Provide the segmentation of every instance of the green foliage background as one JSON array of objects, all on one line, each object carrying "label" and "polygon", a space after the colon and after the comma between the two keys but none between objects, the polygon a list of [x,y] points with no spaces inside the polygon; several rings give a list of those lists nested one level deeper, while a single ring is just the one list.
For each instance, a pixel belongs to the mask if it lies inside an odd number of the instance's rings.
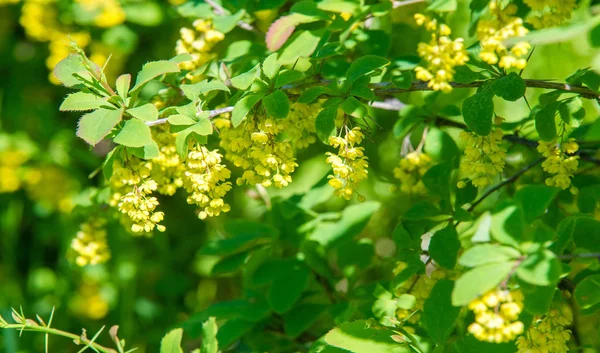
[{"label": "green foliage background", "polygon": [[[60,103],[70,90],[47,82],[47,44],[29,41],[18,22],[20,6],[0,6],[0,145],[10,140],[34,150],[32,166],[56,165],[73,185],[75,209],[67,214],[38,201],[27,189],[0,195],[0,315],[10,318],[10,308],[22,306],[30,318],[37,314],[46,318],[56,306],[53,326],[76,333],[84,326],[91,334],[104,325],[119,325],[119,336],[143,352],[159,351],[160,340],[171,328],[184,327],[186,352],[199,346],[202,323],[214,315],[220,321],[218,340],[222,349],[242,339],[233,349],[242,352],[285,352],[302,351],[335,353],[342,350],[327,345],[321,336],[340,325],[332,335],[363,329],[345,321],[373,318],[374,306],[386,312],[386,291],[395,284],[394,271],[397,260],[418,262],[419,236],[450,217],[464,223],[458,234],[449,236],[436,261],[453,269],[458,257],[443,251],[456,246],[467,248],[477,241],[496,241],[519,249],[518,255],[537,253],[527,246],[546,246],[527,233],[516,241],[500,211],[513,207],[541,233],[548,231],[553,242],[573,226],[567,247],[569,253],[600,250],[599,226],[591,221],[579,228],[563,221],[569,215],[585,213],[598,219],[600,176],[597,171],[575,177],[572,183],[580,189],[580,197],[542,186],[544,178],[541,168],[532,169],[517,181],[484,200],[473,214],[453,210],[461,196],[467,204],[475,199],[474,188],[458,191],[452,178],[430,181],[431,193],[424,198],[390,192],[394,170],[400,158],[403,122],[417,111],[427,116],[441,115],[452,121],[462,121],[455,111],[475,90],[455,90],[447,95],[429,92],[402,93],[397,97],[408,106],[399,112],[368,108],[376,124],[365,146],[370,166],[368,180],[360,187],[368,202],[360,204],[335,198],[325,179],[329,171],[322,144],[316,144],[298,155],[299,166],[291,186],[262,195],[254,188],[235,188],[228,197],[232,210],[228,214],[200,222],[182,194],[161,198],[167,231],[148,238],[131,236],[116,222],[109,223],[109,241],[113,258],[104,265],[80,268],[67,259],[70,243],[86,213],[91,188],[102,187],[102,173],[96,173],[109,149],[105,144],[92,149],[74,134],[79,114],[59,112]],[[417,43],[428,38],[412,24],[412,14],[425,8],[427,4],[393,9],[396,20],[382,17],[371,30],[360,31],[347,40],[348,51],[324,62],[323,75],[329,78],[343,76],[353,60],[368,54],[392,58],[393,65],[402,66],[402,57],[415,54]],[[165,2],[151,2],[161,16],[147,25],[129,17],[124,26],[135,32],[135,38],[120,44],[130,51],[121,73],[136,73],[147,61],[171,58],[180,29],[194,18],[181,18],[174,6]],[[562,82],[579,69],[600,66],[596,38],[583,30],[555,44],[548,34],[536,48],[523,76],[530,79],[555,79]],[[459,128],[433,124],[429,129],[424,149],[438,164],[454,168],[464,146],[458,139]],[[247,58],[236,67],[236,76],[266,57],[266,46],[238,27],[215,50],[223,57]],[[453,333],[457,338],[439,352],[512,352],[515,346],[483,344],[464,336],[466,325],[460,322]],[[579,344],[591,352],[598,351],[598,320],[596,303],[579,314]],[[20,339],[16,330],[1,330],[0,345],[7,352],[43,351],[43,335],[26,334]],[[586,115],[572,136],[591,143],[600,141],[599,105],[593,100],[584,100]],[[109,308],[107,315],[94,321],[83,313],[94,303],[78,304],[83,286],[92,282]],[[495,111],[511,126],[531,114],[524,100],[510,102],[494,97]],[[536,150],[517,143],[510,146],[505,175],[510,176],[538,157]],[[470,1],[458,1],[456,9],[445,18],[456,36],[469,37]],[[226,1],[227,8],[253,10],[275,7],[285,14],[294,1]],[[599,273],[598,259],[586,258],[563,264],[580,271],[569,283],[574,285]],[[559,276],[544,274],[553,279],[541,283],[536,275],[523,274],[524,286],[557,285]],[[77,351],[69,341],[51,338],[52,351]],[[589,21],[589,3],[582,1],[572,23]],[[421,342],[427,352],[449,334],[428,332],[432,339]],[[446,281],[435,287],[441,301],[448,299],[453,283]],[[140,94],[148,100],[164,85],[154,81]],[[531,120],[522,125],[522,137],[538,136]],[[410,139],[414,146],[419,144],[425,124],[413,130]],[[537,102],[542,90],[527,89],[528,102]],[[371,353],[391,350],[384,336]],[[463,277],[464,288],[479,293],[481,289]],[[461,261],[457,263],[463,268],[480,266]],[[92,37],[101,37],[100,29],[92,28]],[[450,317],[459,315],[458,311],[439,314]],[[600,289],[592,287],[589,291],[597,297]],[[417,337],[428,336],[421,328]],[[99,341],[108,346],[108,336]]]}]

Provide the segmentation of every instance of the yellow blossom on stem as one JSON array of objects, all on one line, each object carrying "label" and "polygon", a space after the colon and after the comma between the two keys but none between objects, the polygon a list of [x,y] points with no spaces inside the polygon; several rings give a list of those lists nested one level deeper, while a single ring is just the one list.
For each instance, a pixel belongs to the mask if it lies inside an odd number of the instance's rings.
[{"label": "yellow blossom on stem", "polygon": [[568,20],[569,20],[573,12],[577,6],[577,0],[523,0],[524,3],[531,8],[532,12],[527,20],[530,23],[537,29],[561,25]]},{"label": "yellow blossom on stem", "polygon": [[577,152],[579,147],[574,139],[569,139],[561,144],[554,140],[549,142],[543,141],[539,141],[537,149],[546,159],[542,164],[543,170],[553,175],[545,180],[547,186],[554,186],[564,190],[570,187],[570,191],[575,195],[577,192],[577,188],[571,185],[571,179],[578,166],[578,161],[579,157],[573,154]]},{"label": "yellow blossom on stem", "polygon": [[76,255],[75,262],[78,266],[94,265],[103,263],[109,260],[111,255],[106,239],[107,233],[105,228],[106,220],[102,219],[96,219],[91,221],[81,224],[80,229],[71,242],[71,248]]},{"label": "yellow blossom on stem", "polygon": [[464,131],[460,133],[460,138],[466,141],[466,145],[463,158],[461,160],[460,169],[466,176],[468,180],[462,180],[458,182],[457,186],[461,188],[465,187],[467,181],[471,181],[474,186],[479,187],[486,187],[492,184],[495,177],[503,171],[505,165],[506,151],[501,145],[503,133],[498,127],[489,134],[485,136],[480,136],[472,132],[466,132]]},{"label": "yellow blossom on stem", "polygon": [[55,7],[56,0],[25,0],[22,7],[19,22],[24,29],[27,36],[34,40],[43,42],[51,40],[55,35],[58,30],[57,11]]},{"label": "yellow blossom on stem", "polygon": [[200,207],[199,218],[204,220],[208,217],[218,216],[222,212],[226,212],[230,211],[230,206],[222,199],[231,188],[231,183],[227,181],[231,175],[230,171],[225,166],[221,164],[222,155],[216,150],[209,151],[205,146],[196,146],[189,152],[186,165],[184,185],[189,194],[187,201],[190,204],[195,204]]},{"label": "yellow blossom on stem", "polygon": [[503,8],[498,0],[492,0],[489,5],[490,15],[490,19],[483,19],[478,22],[477,29],[477,37],[480,41],[481,49],[479,56],[483,61],[491,65],[498,64],[501,68],[508,69],[524,69],[527,63],[526,58],[531,48],[530,44],[526,42],[519,42],[510,48],[505,45],[506,39],[522,37],[526,35],[528,31],[523,24],[523,20],[519,17],[514,16],[517,11],[517,6],[511,3]]},{"label": "yellow blossom on stem", "polygon": [[420,14],[415,14],[415,20],[419,26],[424,26],[427,30],[431,32],[431,39],[429,43],[422,42],[418,44],[418,54],[423,60],[427,62],[427,67],[418,66],[415,68],[416,78],[422,81],[428,82],[429,87],[437,91],[449,92],[453,89],[449,82],[453,79],[455,71],[455,67],[464,65],[468,60],[468,56],[464,46],[463,39],[459,38],[455,40],[450,39],[451,29],[445,24],[438,25],[436,20]]},{"label": "yellow blossom on stem", "polygon": [[428,191],[422,181],[422,177],[429,169],[433,165],[433,161],[429,155],[418,151],[415,151],[407,154],[404,158],[400,160],[398,167],[394,169],[394,177],[400,181],[400,190],[403,192],[413,194],[424,194]]},{"label": "yellow blossom on stem", "polygon": [[366,179],[368,174],[368,163],[367,158],[364,154],[364,147],[358,147],[364,137],[360,127],[355,127],[350,130],[344,126],[346,132],[344,137],[336,136],[329,137],[329,145],[338,149],[337,153],[327,152],[327,163],[331,164],[333,171],[333,175],[328,175],[329,183],[335,190],[334,195],[350,200],[355,192],[358,185],[361,181]]},{"label": "yellow blossom on stem", "polygon": [[[191,71],[199,68],[217,56],[211,51],[215,45],[224,39],[224,34],[214,29],[212,21],[208,20],[199,19],[193,22],[193,28],[184,27],[180,29],[180,39],[176,41],[176,54],[191,54],[192,60],[180,63],[179,65],[181,69]],[[195,82],[198,78],[189,73],[187,78]]]},{"label": "yellow blossom on stem", "polygon": [[535,317],[532,324],[525,334],[519,337],[516,342],[518,353],[565,353],[569,351],[567,344],[571,336],[571,331],[565,328],[571,325],[573,320],[571,309],[566,305],[561,305],[557,307],[553,306],[550,310],[547,315]]},{"label": "yellow blossom on stem", "polygon": [[511,341],[523,332],[524,328],[523,323],[518,318],[523,308],[523,297],[520,291],[511,291],[495,289],[472,301],[468,307],[475,315],[475,322],[469,325],[468,332],[475,336],[478,340],[495,343],[501,343]]}]

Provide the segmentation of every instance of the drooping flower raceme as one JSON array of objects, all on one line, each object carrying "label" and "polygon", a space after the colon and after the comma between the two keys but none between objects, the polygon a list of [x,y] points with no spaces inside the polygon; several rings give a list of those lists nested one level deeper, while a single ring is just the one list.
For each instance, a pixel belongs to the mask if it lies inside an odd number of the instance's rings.
[{"label": "drooping flower raceme", "polygon": [[519,337],[516,342],[518,353],[565,353],[569,351],[567,344],[571,336],[571,332],[566,327],[571,325],[573,320],[572,313],[569,307],[565,305],[561,305],[557,307],[552,307],[547,315],[535,317],[532,324],[525,334]]},{"label": "drooping flower raceme", "polygon": [[463,158],[461,160],[460,169],[466,176],[467,180],[462,180],[458,182],[457,186],[461,188],[465,187],[467,182],[471,181],[474,186],[479,187],[485,187],[490,185],[493,181],[495,177],[503,171],[505,164],[506,153],[505,148],[501,145],[503,134],[502,129],[494,128],[491,133],[486,136],[480,136],[472,132],[461,131],[460,138],[466,141],[466,145]]},{"label": "drooping flower raceme", "polygon": [[536,29],[556,26],[560,25],[569,20],[573,11],[577,6],[577,0],[523,0],[524,3],[531,8],[532,12],[527,19]]},{"label": "drooping flower raceme", "polygon": [[[180,39],[176,41],[176,54],[191,54],[192,60],[180,63],[179,65],[181,69],[191,71],[199,68],[217,56],[211,51],[216,44],[224,39],[224,34],[214,29],[212,21],[199,19],[193,22],[193,28],[182,27],[180,31]],[[190,73],[187,77],[192,80],[197,79]]]},{"label": "drooping flower raceme", "polygon": [[475,322],[468,326],[468,331],[476,338],[481,341],[497,343],[508,342],[513,340],[524,331],[524,326],[522,322],[518,320],[520,314],[523,308],[523,297],[520,291],[511,291],[495,289],[472,301],[468,307],[475,315]]},{"label": "drooping flower raceme", "polygon": [[422,42],[418,44],[418,55],[427,63],[427,67],[417,66],[415,69],[417,79],[427,82],[429,87],[437,91],[449,92],[453,89],[449,82],[453,79],[455,71],[455,67],[464,65],[468,60],[467,52],[464,47],[463,39],[459,38],[455,40],[450,39],[451,31],[447,25],[443,24],[438,25],[437,21],[421,14],[415,14],[415,20],[419,26],[424,26],[427,30],[431,32],[431,39],[429,43]]},{"label": "drooping flower raceme", "polygon": [[414,194],[424,194],[428,191],[422,181],[422,177],[429,169],[432,166],[433,162],[430,156],[421,152],[415,151],[409,153],[403,158],[400,161],[398,167],[394,169],[394,177],[400,181],[400,190],[405,193]]},{"label": "drooping flower raceme", "polygon": [[71,248],[75,254],[75,263],[79,266],[94,265],[103,263],[109,260],[111,255],[106,239],[107,233],[105,228],[106,220],[100,218],[81,224],[80,229],[72,240],[71,243]]},{"label": "drooping flower raceme", "polygon": [[579,146],[574,139],[570,139],[560,144],[555,140],[548,142],[540,141],[537,149],[546,159],[542,164],[543,170],[553,175],[545,180],[546,185],[560,188],[564,190],[570,187],[570,190],[573,194],[577,193],[577,188],[571,185],[571,179],[578,166],[578,161],[579,157],[573,154],[578,151]]},{"label": "drooping flower raceme", "polygon": [[216,150],[209,151],[205,146],[195,146],[189,153],[186,162],[186,167],[184,181],[184,186],[189,194],[187,201],[190,204],[194,204],[200,207],[199,218],[204,220],[208,217],[218,216],[222,212],[229,212],[230,206],[222,199],[231,188],[231,183],[227,181],[232,175],[227,167],[221,164],[222,155]]},{"label": "drooping flower raceme", "polygon": [[517,43],[510,48],[506,46],[505,41],[511,38],[516,38],[525,36],[529,31],[524,27],[522,18],[514,16],[517,11],[517,6],[511,3],[502,8],[499,0],[492,0],[489,5],[490,15],[490,19],[483,19],[478,22],[477,29],[477,38],[479,39],[481,46],[479,57],[485,62],[492,65],[497,64],[502,68],[507,69],[524,69],[527,63],[526,57],[531,49],[531,45],[523,41]]},{"label": "drooping flower raceme", "polygon": [[[333,136],[329,137],[329,144],[333,147],[338,149],[337,153],[327,152],[327,163],[331,164],[333,171],[333,175],[329,175],[329,185],[335,188],[334,194],[349,201],[354,194],[359,183],[367,178],[368,172],[368,163],[367,158],[364,154],[364,147],[357,146],[362,142],[364,136],[359,126],[352,129],[346,131],[344,137],[338,136]],[[359,202],[363,199],[359,194]],[[348,129],[344,126],[343,129]]]}]

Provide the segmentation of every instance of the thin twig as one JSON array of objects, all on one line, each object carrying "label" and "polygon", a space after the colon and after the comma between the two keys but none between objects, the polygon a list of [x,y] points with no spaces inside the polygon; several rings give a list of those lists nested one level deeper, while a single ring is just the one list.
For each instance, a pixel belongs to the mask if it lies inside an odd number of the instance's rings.
[{"label": "thin twig", "polygon": [[[233,106],[229,106],[227,107],[221,108],[208,111],[209,112],[208,119],[211,119],[219,115],[224,114],[230,112],[232,112],[234,107]],[[168,118],[161,118],[163,119],[158,119],[153,121],[149,121],[145,123],[147,124],[145,125],[152,126],[163,124],[168,122]],[[205,111],[200,111],[197,115],[202,115],[200,114],[207,112]]]},{"label": "thin twig", "polygon": [[478,205],[494,192],[509,184],[514,182],[522,175],[526,172],[531,169],[544,160],[544,158],[539,158],[516,173],[507,179],[501,182],[488,190],[477,200],[468,208],[467,212],[472,212],[476,207]]}]

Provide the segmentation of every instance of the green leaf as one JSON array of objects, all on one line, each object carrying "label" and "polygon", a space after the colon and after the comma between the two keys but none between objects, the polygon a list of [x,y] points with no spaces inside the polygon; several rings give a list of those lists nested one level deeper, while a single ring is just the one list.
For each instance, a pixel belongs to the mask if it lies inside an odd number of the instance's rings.
[{"label": "green leaf", "polygon": [[487,91],[479,92],[463,101],[462,109],[464,120],[469,129],[481,136],[486,136],[491,132],[494,108],[491,91]]},{"label": "green leaf", "polygon": [[350,94],[355,97],[364,99],[369,101],[378,99],[377,98],[377,97],[373,91],[365,85],[353,85],[350,91]]},{"label": "green leaf", "polygon": [[271,79],[269,80],[274,80],[278,73],[280,69],[280,65],[277,61],[277,54],[273,53],[274,54],[269,55],[264,61],[262,65],[263,72],[267,78]]},{"label": "green leaf", "polygon": [[281,87],[300,80],[304,78],[305,74],[302,72],[295,70],[284,70],[279,73],[279,74],[276,79],[275,85],[276,89]]},{"label": "green leaf", "polygon": [[146,104],[138,107],[127,109],[126,113],[128,113],[135,118],[144,121],[154,121],[158,119],[159,112],[155,105],[151,103]]},{"label": "green leaf", "polygon": [[516,275],[522,280],[528,283],[540,286],[547,286],[556,285],[560,275],[561,267],[560,262],[557,258],[551,251],[546,250],[531,254],[516,268]]},{"label": "green leaf", "polygon": [[366,106],[362,103],[352,96],[348,96],[341,106],[345,113],[356,118],[361,119],[368,115],[368,110]]},{"label": "green leaf", "polygon": [[159,147],[155,141],[151,141],[150,143],[141,147],[131,148],[126,148],[130,153],[141,159],[146,160],[152,159],[159,156]]},{"label": "green leaf", "polygon": [[493,81],[492,88],[495,94],[500,97],[508,101],[515,101],[521,98],[525,95],[526,87],[525,81],[515,72],[512,72],[507,75]]},{"label": "green leaf", "polygon": [[371,239],[364,238],[357,241],[353,240],[341,242],[337,247],[337,262],[339,267],[343,272],[347,269],[351,271],[367,268],[371,263],[372,258],[375,253],[373,243]]},{"label": "green leaf", "polygon": [[575,298],[578,304],[581,308],[586,309],[590,308],[600,303],[600,274],[595,274],[587,277],[577,284],[574,293]]},{"label": "green leaf", "polygon": [[567,124],[572,127],[578,127],[581,123],[584,118],[586,113],[581,100],[579,97],[573,97],[562,102],[559,107],[559,113],[562,120]]},{"label": "green leaf", "polygon": [[452,293],[452,305],[457,306],[463,306],[468,304],[473,300],[497,286],[508,277],[515,265],[514,261],[509,262],[495,263],[479,266],[463,274],[455,283],[454,289]]},{"label": "green leaf", "polygon": [[211,268],[210,273],[213,276],[229,273],[236,272],[245,264],[248,257],[248,252],[241,252],[233,255],[222,258]]},{"label": "green leaf", "polygon": [[222,82],[215,80],[209,82],[206,80],[193,84],[182,84],[180,87],[186,97],[192,101],[197,101],[200,95],[209,92],[217,90],[228,92],[230,92],[229,88]]},{"label": "green leaf", "polygon": [[541,217],[546,211],[555,198],[559,191],[559,188],[550,187],[543,185],[526,185],[517,191],[514,196],[514,201],[519,204],[524,217],[524,221],[529,224],[539,217]]},{"label": "green leaf", "polygon": [[138,73],[135,86],[131,90],[131,92],[135,92],[142,88],[145,84],[159,76],[168,73],[174,73],[180,71],[178,67],[177,63],[170,61],[155,61],[146,63],[142,68],[142,70]]},{"label": "green leaf", "polygon": [[200,351],[202,353],[218,353],[218,343],[216,338],[218,329],[216,322],[215,317],[210,317],[207,321],[202,324],[202,333],[201,335],[202,339]]},{"label": "green leaf", "polygon": [[538,133],[540,138],[545,141],[550,141],[556,138],[557,132],[555,118],[559,103],[555,102],[544,107],[537,112],[535,116],[535,127]]},{"label": "green leaf", "polygon": [[286,271],[275,279],[271,285],[270,289],[267,296],[267,300],[274,311],[280,314],[289,311],[300,298],[307,286],[310,278],[310,271],[303,263],[296,263],[295,266]]},{"label": "green leaf", "polygon": [[292,64],[302,57],[307,58],[314,52],[322,37],[325,30],[317,30],[311,31],[307,30],[293,36],[293,37],[281,51],[278,61],[281,65],[285,65]]},{"label": "green leaf", "polygon": [[492,237],[501,243],[515,247],[519,247],[524,237],[525,231],[525,224],[522,213],[519,206],[509,201],[505,201],[497,206],[492,215],[492,222],[491,231]]},{"label": "green leaf", "polygon": [[266,112],[272,117],[277,119],[281,119],[286,118],[288,114],[290,109],[290,105],[289,100],[287,96],[282,90],[277,90],[272,93],[268,95],[263,98],[262,103],[265,108]]},{"label": "green leaf", "polygon": [[134,2],[132,3],[125,3],[123,7],[127,18],[127,21],[133,23],[144,26],[150,27],[154,27],[159,25],[163,20],[163,10],[161,6],[157,3],[151,2]]},{"label": "green leaf", "polygon": [[556,285],[548,286],[541,286],[533,285],[518,279],[517,277],[520,289],[521,289],[524,296],[524,310],[529,313],[535,315],[543,315],[548,313],[556,289]]},{"label": "green leaf", "polygon": [[344,209],[340,219],[336,222],[330,222],[324,221],[318,224],[308,238],[316,241],[326,248],[332,247],[337,243],[344,240],[353,238],[359,234],[364,228],[371,217],[380,207],[380,203],[371,201],[356,205],[352,205]]},{"label": "green leaf", "polygon": [[117,92],[121,98],[122,98],[124,102],[127,98],[129,91],[131,83],[131,75],[129,74],[124,74],[120,76],[119,76],[116,81],[116,88]]},{"label": "green leaf", "polygon": [[105,136],[109,134],[112,130],[121,120],[122,114],[122,110],[111,110],[102,108],[82,116],[78,123],[77,136],[81,138],[89,144],[93,146],[102,140]]},{"label": "green leaf", "polygon": [[216,30],[224,34],[228,33],[235,28],[238,22],[242,20],[246,13],[243,9],[234,14],[222,16],[217,16],[213,19],[213,23]]},{"label": "green leaf", "polygon": [[403,216],[404,219],[411,220],[419,220],[431,218],[439,215],[440,211],[433,203],[426,201],[418,201],[410,208],[406,212]]},{"label": "green leaf", "polygon": [[302,93],[298,99],[298,102],[301,103],[307,104],[311,103],[315,100],[320,96],[324,94],[330,94],[331,90],[327,87],[321,86],[315,86],[317,87],[313,87],[309,88],[302,92]]},{"label": "green leaf", "polygon": [[325,336],[325,340],[329,345],[355,353],[398,353],[411,352],[405,344],[401,344],[391,339],[396,333],[390,329],[373,327],[366,321],[359,320],[345,323],[329,331]]},{"label": "green leaf", "polygon": [[454,226],[450,225],[436,232],[431,239],[429,246],[429,253],[434,261],[441,266],[451,270],[455,267],[457,260],[458,252],[461,248],[461,244]]},{"label": "green leaf", "polygon": [[315,122],[315,126],[317,135],[323,142],[327,144],[329,137],[335,133],[335,120],[337,113],[337,106],[326,108],[321,110],[317,116]]},{"label": "green leaf", "polygon": [[227,321],[221,326],[217,335],[217,339],[220,344],[221,348],[226,348],[234,342],[240,338],[252,329],[255,324],[251,322],[239,319],[233,319]]},{"label": "green leaf", "polygon": [[234,127],[239,126],[246,116],[251,109],[264,97],[265,93],[256,93],[247,95],[242,98],[234,105],[234,109],[232,113],[232,117],[231,120]]},{"label": "green leaf", "polygon": [[160,349],[160,353],[183,353],[183,349],[181,347],[181,342],[183,333],[183,329],[179,328],[171,331],[164,336],[161,341]]},{"label": "green leaf", "polygon": [[356,59],[358,60],[353,61],[346,73],[346,79],[348,83],[352,83],[360,77],[372,73],[372,72],[389,64],[389,61],[385,58],[373,55],[367,55]]},{"label": "green leaf", "polygon": [[573,239],[578,248],[583,248],[593,252],[600,252],[600,221],[593,218],[583,217],[576,217],[573,229]]},{"label": "green leaf", "polygon": [[427,8],[428,11],[439,12],[452,12],[456,11],[457,7],[457,0],[433,0],[429,6]]},{"label": "green leaf", "polygon": [[86,76],[87,70],[85,66],[82,61],[81,57],[77,54],[71,54],[59,62],[55,67],[53,71],[54,75],[61,83],[67,87],[72,87],[83,83],[73,75],[78,74],[82,76]]},{"label": "green leaf", "polygon": [[326,310],[327,306],[320,304],[304,303],[295,306],[287,313],[283,316],[284,322],[284,329],[286,334],[291,337],[294,338],[309,329],[319,318]]},{"label": "green leaf", "polygon": [[458,261],[460,265],[467,267],[476,267],[489,264],[500,263],[505,263],[520,257],[521,253],[517,250],[511,247],[494,244],[483,244],[479,245],[476,245],[466,250],[461,256]]},{"label": "green leaf", "polygon": [[451,163],[441,163],[433,166],[423,175],[422,180],[424,185],[433,193],[437,195],[444,200],[450,201],[450,186],[452,167]]},{"label": "green leaf", "polygon": [[188,115],[180,114],[169,115],[168,120],[169,124],[178,126],[181,125],[192,125],[196,123],[197,121]]},{"label": "green leaf", "polygon": [[412,85],[413,80],[413,76],[411,71],[400,71],[399,73],[393,76],[392,77],[392,83],[397,87],[401,89],[407,89],[411,87]]},{"label": "green leaf", "polygon": [[434,341],[440,344],[444,344],[452,332],[454,324],[459,315],[461,308],[453,306],[451,300],[454,282],[446,279],[440,279],[433,287],[423,306],[423,312],[421,316],[421,323]]},{"label": "green leaf", "polygon": [[206,117],[199,117],[199,120],[193,125],[188,128],[190,130],[195,133],[199,135],[208,135],[212,134],[213,130],[212,124],[210,122]]},{"label": "green leaf", "polygon": [[228,237],[209,241],[202,249],[200,253],[204,255],[228,255],[244,251],[255,246],[268,243],[277,236],[277,231],[271,227],[264,224],[248,221],[229,221],[224,226]]},{"label": "green leaf", "polygon": [[126,121],[123,127],[119,133],[114,137],[113,141],[118,144],[128,147],[142,147],[152,143],[152,137],[150,127],[140,120],[135,119],[131,119]]},{"label": "green leaf", "polygon": [[68,95],[63,102],[60,107],[60,111],[84,111],[97,109],[104,105],[108,105],[108,103],[103,99],[99,97],[94,94],[82,92],[77,92]]},{"label": "green leaf", "polygon": [[234,87],[238,89],[244,90],[248,89],[251,85],[256,77],[259,71],[260,65],[258,64],[248,71],[232,78],[231,82]]}]

